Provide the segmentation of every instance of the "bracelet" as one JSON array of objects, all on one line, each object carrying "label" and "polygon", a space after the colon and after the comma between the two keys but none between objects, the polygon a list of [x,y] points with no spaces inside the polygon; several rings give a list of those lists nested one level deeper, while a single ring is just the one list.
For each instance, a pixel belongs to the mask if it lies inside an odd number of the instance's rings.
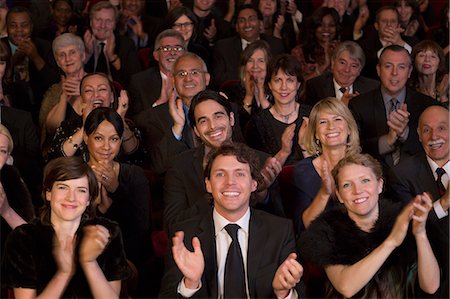
[{"label": "bracelet", "polygon": [[117,61],[119,57],[118,56],[117,54],[114,59],[109,62],[112,63],[113,63]]},{"label": "bracelet", "polygon": [[74,145],[73,142],[73,136],[69,136],[68,142],[70,143],[68,144],[73,144],[73,148],[76,150],[77,148],[78,150],[78,144],[75,143]]}]

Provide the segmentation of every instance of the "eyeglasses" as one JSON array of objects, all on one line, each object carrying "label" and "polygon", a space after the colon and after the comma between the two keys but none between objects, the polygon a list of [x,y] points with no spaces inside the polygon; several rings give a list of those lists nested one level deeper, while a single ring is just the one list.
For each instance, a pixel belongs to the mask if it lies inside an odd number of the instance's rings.
[{"label": "eyeglasses", "polygon": [[173,29],[189,28],[193,26],[194,23],[192,22],[187,22],[183,23],[174,23],[173,25]]},{"label": "eyeglasses", "polygon": [[178,52],[183,52],[185,50],[184,47],[180,46],[162,46],[157,49],[158,51],[162,51],[167,53],[168,52],[173,52],[171,51]]},{"label": "eyeglasses", "polygon": [[183,70],[176,73],[175,76],[182,79],[186,78],[189,74],[193,77],[199,77],[200,75],[201,74],[206,72],[196,69],[188,71],[184,70]]}]

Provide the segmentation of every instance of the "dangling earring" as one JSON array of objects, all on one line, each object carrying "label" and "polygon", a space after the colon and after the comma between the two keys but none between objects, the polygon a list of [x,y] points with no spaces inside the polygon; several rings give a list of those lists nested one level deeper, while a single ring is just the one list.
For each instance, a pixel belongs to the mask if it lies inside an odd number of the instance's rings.
[{"label": "dangling earring", "polygon": [[316,146],[317,144],[316,151],[316,156],[319,156],[321,153],[321,144],[319,139],[317,137],[315,140]]}]

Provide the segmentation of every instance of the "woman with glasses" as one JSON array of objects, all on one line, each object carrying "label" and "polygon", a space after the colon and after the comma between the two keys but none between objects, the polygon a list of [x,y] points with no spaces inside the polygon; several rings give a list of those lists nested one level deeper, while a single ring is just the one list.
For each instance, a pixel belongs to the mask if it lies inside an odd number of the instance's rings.
[{"label": "woman with glasses", "polygon": [[208,66],[210,62],[210,55],[207,49],[200,44],[196,42],[197,34],[198,22],[197,18],[190,8],[184,6],[180,6],[170,10],[168,14],[165,18],[165,29],[173,29],[181,33],[183,37],[186,44],[187,50],[189,52],[195,53],[203,59]]}]

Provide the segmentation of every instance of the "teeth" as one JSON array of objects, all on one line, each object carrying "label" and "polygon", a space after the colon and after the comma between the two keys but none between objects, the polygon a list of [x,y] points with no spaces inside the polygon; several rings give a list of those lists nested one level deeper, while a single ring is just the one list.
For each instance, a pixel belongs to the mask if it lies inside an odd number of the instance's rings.
[{"label": "teeth", "polygon": [[228,196],[237,196],[241,193],[237,192],[223,192],[223,195]]},{"label": "teeth", "polygon": [[332,133],[325,135],[328,137],[332,137],[330,138],[335,137],[336,137],[340,134],[338,133]]},{"label": "teeth", "polygon": [[216,132],[208,134],[211,136],[209,137],[217,137],[221,135],[222,133],[222,131],[218,131]]},{"label": "teeth", "polygon": [[354,200],[354,203],[359,204],[365,202],[367,200],[366,196],[365,198],[362,198]]},{"label": "teeth", "polygon": [[440,139],[438,140],[429,142],[428,145],[430,147],[433,149],[437,149],[441,147],[442,147],[445,142],[445,141]]}]

